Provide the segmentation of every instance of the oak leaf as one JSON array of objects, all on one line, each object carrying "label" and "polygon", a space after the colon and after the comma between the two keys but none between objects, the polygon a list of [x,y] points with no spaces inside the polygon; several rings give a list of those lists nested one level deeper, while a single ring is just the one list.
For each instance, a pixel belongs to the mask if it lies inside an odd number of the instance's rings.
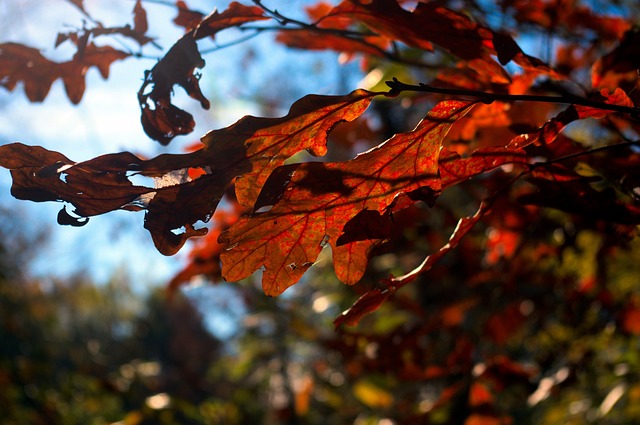
[{"label": "oak leaf", "polygon": [[0,84],[11,92],[18,82],[22,82],[28,99],[33,102],[42,102],[46,97],[54,81],[62,78],[69,99],[75,104],[81,101],[85,88],[85,73],[92,67],[97,67],[104,79],[108,78],[111,64],[116,61],[126,58],[129,54],[107,46],[97,46],[91,42],[87,44],[75,54],[72,60],[58,63],[46,59],[37,49],[14,43],[2,43],[0,47]]},{"label": "oak leaf", "polygon": [[[204,68],[205,62],[197,47],[196,40],[215,35],[219,31],[253,21],[267,19],[260,8],[256,6],[245,6],[233,1],[226,10],[221,13],[214,11],[196,24],[192,20],[195,15],[179,15],[176,19],[192,29],[183,36],[151,70],[146,72],[144,81],[138,93],[143,128],[148,136],[164,145],[169,144],[174,137],[191,133],[195,126],[195,121],[190,113],[172,104],[171,99],[174,85],[182,87],[189,96],[199,101],[202,109],[209,109],[210,103],[201,91],[199,84],[200,75],[194,70]],[[177,5],[181,12],[186,6],[180,1]]]},{"label": "oak leaf", "polygon": [[[189,237],[206,234],[206,228],[198,228],[198,222],[208,222],[227,188],[239,175],[236,189],[243,204],[251,206],[256,200],[259,189],[273,169],[281,165],[290,156],[306,148],[318,156],[326,152],[327,135],[338,122],[352,120],[362,114],[376,93],[358,90],[347,96],[324,96],[308,95],[294,104],[287,116],[280,118],[266,118],[246,117],[227,128],[210,132],[202,138],[205,147],[192,153],[175,155],[165,154],[149,160],[143,160],[128,152],[101,156],[88,161],[77,163],[56,152],[17,143],[0,146],[0,166],[11,169],[13,180],[12,192],[17,198],[38,201],[66,201],[74,206],[73,214],[79,217],[89,217],[117,209],[146,210],[144,227],[150,231],[157,249],[164,254],[171,255],[178,251]],[[132,175],[146,176],[153,180],[153,187],[134,185],[128,177]],[[194,180],[188,174],[195,169],[203,170]]]},{"label": "oak leaf", "polygon": [[224,278],[231,281],[241,280],[260,268],[264,271],[262,281],[265,294],[278,295],[297,282],[316,259],[325,244],[332,245],[336,273],[341,281],[352,285],[361,278],[368,261],[359,254],[355,259],[350,251],[352,244],[338,245],[337,241],[347,223],[361,212],[367,210],[381,213],[391,206],[397,195],[421,189],[431,191],[435,197],[441,188],[438,172],[438,159],[441,141],[453,122],[468,111],[470,102],[446,101],[437,104],[412,132],[396,135],[382,144],[344,163],[304,163],[288,167],[288,181],[277,183],[284,188],[279,199],[268,211],[243,218],[220,237],[220,242],[229,244],[221,256]]}]

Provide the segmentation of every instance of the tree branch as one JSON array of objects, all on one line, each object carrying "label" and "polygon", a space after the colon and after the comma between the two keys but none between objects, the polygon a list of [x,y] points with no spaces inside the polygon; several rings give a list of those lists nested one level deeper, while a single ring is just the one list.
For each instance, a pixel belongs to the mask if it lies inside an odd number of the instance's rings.
[{"label": "tree branch", "polygon": [[629,114],[636,120],[640,119],[640,108],[636,107],[631,107],[606,103],[568,94],[564,94],[560,96],[532,95],[516,95],[485,92],[475,90],[448,88],[441,88],[435,87],[422,83],[415,85],[408,84],[401,82],[394,77],[392,81],[385,82],[391,88],[389,95],[396,95],[404,91],[422,92],[452,95],[457,96],[466,96],[476,98],[485,103],[491,103],[494,101],[514,101],[537,102],[564,104],[570,104]]}]

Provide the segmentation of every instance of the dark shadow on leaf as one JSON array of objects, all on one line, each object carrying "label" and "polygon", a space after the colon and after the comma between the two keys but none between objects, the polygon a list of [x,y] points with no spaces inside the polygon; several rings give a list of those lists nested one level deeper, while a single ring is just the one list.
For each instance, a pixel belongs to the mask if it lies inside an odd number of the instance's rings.
[{"label": "dark shadow on leaf", "polygon": [[389,215],[384,213],[382,214],[376,211],[368,210],[363,210],[348,221],[343,228],[343,232],[336,241],[336,246],[339,246],[358,241],[388,239],[391,235],[391,220]]}]

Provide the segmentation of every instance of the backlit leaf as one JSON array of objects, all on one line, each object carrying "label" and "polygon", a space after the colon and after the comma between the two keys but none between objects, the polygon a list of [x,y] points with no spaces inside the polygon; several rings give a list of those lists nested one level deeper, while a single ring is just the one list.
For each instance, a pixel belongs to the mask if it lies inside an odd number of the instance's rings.
[{"label": "backlit leaf", "polygon": [[[188,154],[165,154],[149,160],[143,160],[128,152],[106,155],[77,164],[59,153],[17,143],[0,147],[0,165],[11,170],[13,178],[12,194],[18,198],[36,201],[66,201],[74,205],[73,214],[82,217],[98,215],[117,209],[146,210],[145,227],[151,234],[158,250],[169,256],[178,251],[189,237],[206,234],[206,229],[198,228],[198,222],[208,222],[226,189],[236,177],[241,176],[237,186],[238,196],[246,206],[253,206],[260,187],[273,169],[283,164],[288,157],[304,149],[318,155],[326,153],[327,134],[338,122],[354,119],[364,112],[375,93],[358,90],[347,96],[306,96],[293,105],[288,115],[282,118],[266,118],[246,117],[230,127],[210,132],[201,139],[206,147]],[[128,177],[132,175],[147,176],[155,182],[152,186],[135,186]],[[189,176],[189,170],[202,170],[194,180]]]},{"label": "backlit leaf", "polygon": [[242,219],[221,236],[220,241],[229,245],[221,256],[223,264],[223,276],[229,281],[238,281],[248,276],[259,268],[263,268],[263,288],[268,295],[277,295],[295,283],[313,263],[324,246],[329,243],[333,249],[335,270],[340,280],[349,284],[357,282],[365,271],[367,259],[361,256],[353,257],[349,251],[350,244],[338,245],[337,241],[346,223],[364,210],[383,212],[393,204],[396,195],[421,189],[429,191],[436,197],[442,187],[438,175],[438,159],[441,141],[452,123],[469,110],[470,102],[446,101],[436,105],[414,131],[396,135],[379,146],[345,163],[306,163],[290,167],[289,179],[278,202],[267,212],[255,214]]}]

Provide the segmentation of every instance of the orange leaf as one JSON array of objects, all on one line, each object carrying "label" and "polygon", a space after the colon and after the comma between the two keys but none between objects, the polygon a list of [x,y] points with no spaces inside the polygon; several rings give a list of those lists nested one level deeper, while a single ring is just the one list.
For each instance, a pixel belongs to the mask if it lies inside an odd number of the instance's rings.
[{"label": "orange leaf", "polygon": [[287,168],[289,180],[281,193],[281,197],[269,211],[244,218],[221,235],[220,241],[229,245],[221,256],[224,278],[233,282],[245,278],[259,268],[263,269],[263,288],[268,295],[278,295],[297,282],[313,263],[324,246],[329,242],[333,249],[335,270],[339,279],[348,284],[356,283],[364,272],[368,259],[361,256],[354,257],[350,251],[351,244],[340,245],[336,243],[347,222],[364,210],[383,212],[391,205],[398,194],[421,190],[430,192],[435,196],[442,186],[438,177],[438,158],[441,141],[452,123],[469,110],[470,102],[446,101],[436,105],[414,131],[396,135],[379,146],[345,163],[306,163]]},{"label": "orange leaf", "polygon": [[369,105],[372,98],[379,94],[363,90],[356,90],[346,96],[330,96],[308,95],[295,102],[286,116],[281,118],[261,118],[249,116],[243,118],[233,125],[225,129],[212,131],[203,137],[202,141],[209,147],[215,144],[242,144],[247,159],[246,170],[236,181],[236,194],[240,204],[251,207],[256,201],[262,187],[273,170],[284,163],[287,158],[302,150],[306,150],[314,156],[324,156],[327,151],[327,134],[334,126],[343,121],[352,121],[363,113]]}]

